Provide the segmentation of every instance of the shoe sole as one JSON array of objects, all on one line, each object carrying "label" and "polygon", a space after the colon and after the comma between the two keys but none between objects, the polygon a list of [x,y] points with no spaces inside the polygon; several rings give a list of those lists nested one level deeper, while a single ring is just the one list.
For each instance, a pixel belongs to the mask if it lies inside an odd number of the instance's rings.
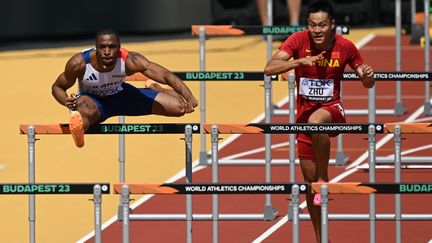
[{"label": "shoe sole", "polygon": [[83,120],[81,114],[77,111],[72,111],[71,114],[69,124],[69,128],[73,138],[75,145],[80,148],[84,146],[84,131]]}]

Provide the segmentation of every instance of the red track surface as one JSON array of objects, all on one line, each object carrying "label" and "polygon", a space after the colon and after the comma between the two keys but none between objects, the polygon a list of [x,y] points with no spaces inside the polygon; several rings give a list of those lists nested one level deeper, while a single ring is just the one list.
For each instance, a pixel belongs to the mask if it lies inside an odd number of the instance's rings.
[{"label": "red track surface", "polygon": [[[219,226],[219,242],[252,242],[287,214],[288,195],[272,195],[272,205],[279,209],[279,217],[272,221],[220,221]],[[131,221],[130,238],[132,242],[186,242],[186,223],[182,221]],[[391,71],[395,69],[395,57],[394,42],[394,37],[376,37],[361,50],[364,60],[378,71]],[[369,221],[329,221],[329,238],[334,242],[369,242]],[[219,195],[220,213],[263,213],[265,200],[264,195]],[[181,195],[159,195],[153,197],[133,211],[133,213],[185,213],[185,197]],[[219,182],[265,182],[264,166],[221,166],[219,170]],[[407,114],[402,117],[386,116],[377,116],[377,122],[391,122],[404,121],[423,104],[424,82],[403,82],[402,96],[419,96],[419,98],[402,100],[407,109]],[[369,200],[367,195],[349,195],[331,195],[329,213],[368,213]],[[344,150],[349,156],[350,160],[347,166],[329,167],[329,175],[331,179],[345,171],[359,156],[367,151],[366,135],[345,135],[344,140]],[[402,221],[402,242],[426,242],[432,239],[432,221]],[[264,146],[264,135],[242,135],[220,151],[219,158],[262,147]],[[363,89],[360,82],[344,82],[344,103],[346,109],[367,108],[367,90]],[[409,46],[408,37],[404,37],[402,54],[402,71],[424,71],[423,49]],[[402,195],[402,213],[432,213],[432,195]],[[395,82],[383,82],[377,84],[377,109],[394,109],[395,98],[378,98],[386,95],[395,96]],[[194,221],[193,226],[193,242],[212,242],[212,221]],[[395,223],[391,221],[376,221],[376,242],[395,242]],[[432,182],[431,169],[402,169],[402,182]],[[263,242],[291,242],[291,223],[288,222],[267,237]],[[430,135],[407,135],[402,144],[402,150],[419,147],[430,143]],[[394,195],[376,195],[377,213],[394,213]],[[211,213],[211,196],[193,196],[193,213]],[[116,222],[103,231],[103,240],[110,242],[121,242],[121,223]],[[285,182],[289,180],[289,166],[272,166],[272,182]],[[300,242],[315,242],[312,225],[309,221],[302,221],[300,227]],[[359,169],[341,180],[347,182],[368,181],[368,170]],[[394,182],[393,169],[377,169],[376,182]],[[193,173],[193,182],[211,182],[211,167]],[[386,144],[378,149],[377,156],[393,155],[393,140],[389,140]],[[273,149],[273,159],[283,159],[288,157],[288,147]],[[282,143],[288,140],[288,135],[272,135],[272,144]],[[432,156],[431,148],[408,155],[411,156]],[[367,116],[348,117],[348,122],[367,122]],[[263,159],[265,153],[256,153],[244,158],[252,158]],[[303,178],[297,165],[296,174],[297,182]],[[335,138],[332,142],[332,157],[334,158],[336,147]],[[278,117],[273,122],[287,122],[287,118]],[[377,142],[381,140],[385,135],[377,135]],[[353,96],[363,96],[359,100]],[[94,242],[93,238],[87,242]],[[301,196],[302,202],[305,196]]]}]

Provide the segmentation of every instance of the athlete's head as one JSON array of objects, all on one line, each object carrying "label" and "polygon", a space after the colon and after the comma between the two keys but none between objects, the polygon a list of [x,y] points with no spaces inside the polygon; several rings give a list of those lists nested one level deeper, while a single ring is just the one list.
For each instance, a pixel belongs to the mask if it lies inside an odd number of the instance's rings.
[{"label": "athlete's head", "polygon": [[115,65],[117,57],[120,47],[120,42],[118,34],[115,30],[107,29],[106,30],[102,30],[97,33],[96,38],[96,55],[98,63],[102,64],[106,67],[111,67]]},{"label": "athlete's head", "polygon": [[333,31],[335,27],[335,23],[333,6],[328,1],[322,0],[312,2],[307,9],[307,20],[309,32],[311,37],[313,41],[317,46],[317,47],[321,47],[326,48],[333,35]]}]

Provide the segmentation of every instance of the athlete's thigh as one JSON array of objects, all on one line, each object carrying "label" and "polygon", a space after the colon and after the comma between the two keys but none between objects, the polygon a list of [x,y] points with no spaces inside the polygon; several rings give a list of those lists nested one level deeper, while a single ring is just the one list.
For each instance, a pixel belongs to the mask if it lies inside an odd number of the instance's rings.
[{"label": "athlete's thigh", "polygon": [[77,109],[84,118],[88,119],[91,124],[95,123],[99,118],[100,116],[100,110],[99,108],[100,104],[93,98],[87,95],[80,95],[77,99]]},{"label": "athlete's thigh", "polygon": [[320,108],[316,110],[309,116],[308,121],[308,123],[330,123],[332,122],[332,118],[331,113],[327,110],[323,108]]}]

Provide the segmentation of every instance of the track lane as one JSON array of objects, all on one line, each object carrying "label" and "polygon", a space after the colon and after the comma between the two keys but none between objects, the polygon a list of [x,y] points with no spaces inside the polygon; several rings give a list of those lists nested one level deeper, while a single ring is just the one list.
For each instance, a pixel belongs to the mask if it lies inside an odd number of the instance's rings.
[{"label": "track lane", "polygon": [[[220,222],[220,242],[251,242],[285,216],[288,196],[284,195],[274,195],[272,199],[273,205],[279,209],[279,216],[277,220],[272,222],[258,221],[247,222],[243,221]],[[185,238],[185,222],[165,222],[153,221],[151,222],[133,222],[131,230],[131,242],[141,242],[147,240],[151,242],[183,242]],[[222,195],[220,199],[221,213],[262,213],[264,205],[264,196],[248,195],[232,196]],[[354,234],[360,230],[364,232],[369,230],[369,222],[330,222],[330,236],[334,243],[336,239],[350,239],[350,242],[363,242],[368,241],[368,233],[362,234]],[[234,182],[247,181],[251,182],[264,181],[264,171],[262,166],[222,166],[220,170],[220,181],[227,182]],[[185,203],[181,196],[156,196],[147,201],[144,205],[137,208],[134,212],[158,212],[162,213],[173,212],[184,212]],[[228,145],[222,148],[220,152],[220,158],[251,149],[263,146],[263,137],[246,137],[242,135]],[[352,205],[364,211],[367,199],[358,199],[357,196],[340,198],[335,195],[335,199],[331,203],[331,210],[345,212],[349,204],[348,211],[352,210]],[[350,137],[345,136],[344,143],[352,163],[354,159],[359,157],[367,148],[366,144],[361,135]],[[211,242],[211,222],[199,222],[194,222],[194,242]],[[284,225],[264,239],[263,242],[280,242],[290,238],[290,223]],[[392,240],[394,227],[392,222],[378,222],[377,227],[381,233],[377,235],[377,242],[388,242],[380,239]],[[196,196],[194,200],[194,213],[209,213],[211,209],[211,201],[209,196]],[[421,232],[415,235],[419,240],[430,239],[429,231],[424,231],[423,222],[403,222],[404,232],[413,232],[412,224]],[[419,107],[419,101],[406,100],[408,113],[400,118],[378,116],[379,121],[388,122],[401,121],[407,119],[411,113]],[[274,182],[287,180],[289,173],[288,166],[273,166],[272,174]],[[312,228],[310,222],[301,222],[301,229],[302,242],[313,242]],[[193,174],[195,182],[207,182],[211,180],[209,169],[203,169]],[[104,231],[104,236],[115,234],[114,239],[121,237],[120,230],[121,225],[117,222]],[[390,82],[378,84],[379,95],[391,95],[394,91]],[[347,181],[356,180],[367,180],[367,174],[362,169],[347,177]],[[404,85],[403,94],[417,95],[420,86],[417,84]],[[344,93],[348,95],[352,92],[358,96],[359,84],[344,84]],[[377,180],[392,180],[392,172],[378,169]],[[332,179],[347,171],[345,167],[331,167],[329,172]],[[392,150],[391,142],[387,142],[378,152],[378,156],[383,156],[391,154]],[[391,207],[384,207],[389,201],[388,196],[379,195],[377,199],[385,212],[390,212]],[[377,100],[377,108],[393,108],[393,103],[387,99],[387,101]],[[281,148],[274,150],[273,158],[286,158],[288,152]],[[403,176],[403,180],[419,179],[423,178],[411,170]],[[272,144],[286,142],[288,136],[278,135],[273,135]],[[384,63],[377,60],[377,64],[369,62],[377,71],[384,67]],[[349,117],[349,122],[365,122],[364,117]],[[412,235],[404,234],[404,240],[417,242],[417,238],[412,238]],[[247,156],[247,158],[263,158],[263,152]],[[345,103],[346,108],[355,108],[358,104],[350,103],[348,99]],[[361,50],[366,61],[371,59],[366,56],[374,54]],[[301,174],[297,165],[296,172],[296,177],[301,179]],[[334,154],[336,142],[332,139],[332,154]],[[418,146],[422,139],[417,139],[413,147]],[[410,202],[415,202],[416,199],[405,199]],[[381,41],[379,37],[372,41]],[[411,210],[405,206],[403,210]],[[422,69],[416,67],[417,71]]]}]

